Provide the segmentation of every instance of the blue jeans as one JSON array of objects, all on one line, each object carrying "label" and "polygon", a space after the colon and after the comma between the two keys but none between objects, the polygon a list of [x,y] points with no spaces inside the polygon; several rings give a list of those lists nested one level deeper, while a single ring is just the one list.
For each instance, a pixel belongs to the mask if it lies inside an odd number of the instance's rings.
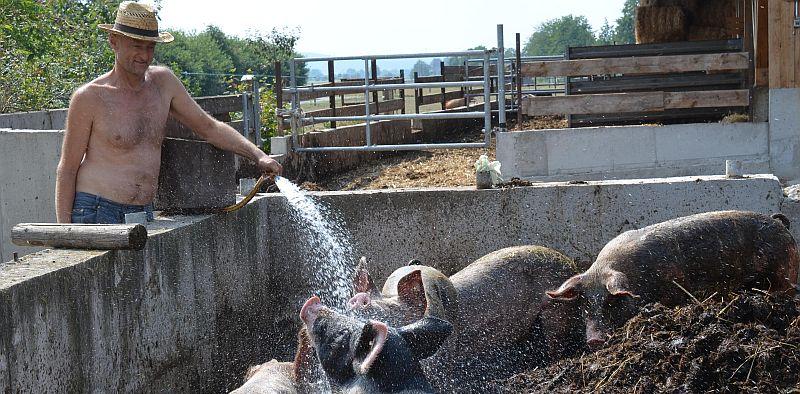
[{"label": "blue jeans", "polygon": [[97,224],[120,224],[125,222],[125,214],[145,211],[149,222],[154,219],[152,204],[142,205],[137,205],[121,204],[92,194],[81,192],[76,192],[73,205],[72,214],[72,223]]}]

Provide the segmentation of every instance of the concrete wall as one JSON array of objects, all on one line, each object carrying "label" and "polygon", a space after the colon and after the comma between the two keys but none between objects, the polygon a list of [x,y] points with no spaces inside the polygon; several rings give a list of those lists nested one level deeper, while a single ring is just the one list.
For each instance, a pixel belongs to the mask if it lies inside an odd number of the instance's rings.
[{"label": "concrete wall", "polygon": [[41,111],[0,114],[0,128],[4,128],[26,130],[61,130],[65,128],[67,109],[54,109]]},{"label": "concrete wall", "polygon": [[800,89],[788,89],[769,89],[770,136],[769,144],[772,171],[783,180],[787,180],[789,184],[796,184],[800,182]]},{"label": "concrete wall", "polygon": [[[151,235],[144,251],[110,252],[51,250],[24,257],[22,263],[0,265],[0,392],[101,391],[167,391],[218,392],[236,386],[246,365],[274,358],[289,359],[293,351],[300,303],[314,291],[312,275],[321,268],[308,266],[305,258],[313,244],[292,214],[283,195],[264,195],[234,214],[163,219],[147,225]],[[451,274],[485,253],[507,246],[534,243],[556,248],[587,263],[608,240],[625,230],[696,212],[724,209],[747,209],[771,214],[780,208],[783,193],[775,177],[760,176],[732,181],[721,177],[677,178],[661,181],[592,182],[584,185],[544,184],[533,187],[488,190],[460,189],[314,193],[314,197],[342,216],[356,254],[367,256],[377,280],[381,282],[390,272],[413,257]]]},{"label": "concrete wall", "polygon": [[41,249],[13,245],[10,240],[10,231],[12,226],[21,222],[55,222],[54,194],[56,169],[60,156],[61,143],[63,136],[63,132],[52,130],[48,131],[36,130],[0,130],[0,238],[0,261],[9,261],[12,257],[12,252],[17,251],[22,255]]},{"label": "concrete wall", "polygon": [[571,129],[538,130],[501,133],[497,134],[497,158],[502,164],[502,171],[505,178],[515,177],[538,180],[570,180],[640,178],[724,174],[726,159],[743,160],[745,173],[770,173],[770,152],[769,123],[742,123],[726,124],[716,123],[655,126],[598,127]]}]

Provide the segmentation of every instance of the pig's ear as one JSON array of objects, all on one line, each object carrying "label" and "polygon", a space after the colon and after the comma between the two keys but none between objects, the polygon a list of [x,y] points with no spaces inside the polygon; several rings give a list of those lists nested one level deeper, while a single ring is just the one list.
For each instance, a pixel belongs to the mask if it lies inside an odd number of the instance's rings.
[{"label": "pig's ear", "polygon": [[403,277],[398,281],[397,288],[397,293],[400,301],[407,305],[419,316],[423,316],[427,308],[427,300],[425,294],[424,283],[423,285],[421,270],[414,270]]},{"label": "pig's ear", "polygon": [[357,293],[366,293],[375,294],[379,292],[372,279],[369,273],[367,266],[367,262],[365,257],[361,257],[358,264],[356,268],[353,284],[354,292]]},{"label": "pig's ear", "polygon": [[298,344],[291,375],[294,382],[298,384],[307,384],[315,381],[319,378],[318,369],[318,363],[315,350],[309,336],[306,328],[302,327],[298,334]]},{"label": "pig's ear", "polygon": [[629,287],[627,277],[624,273],[617,271],[612,271],[610,275],[606,278],[606,287],[609,293],[613,296],[621,296],[635,298],[641,298],[637,295],[636,295],[629,290]]},{"label": "pig's ear", "polygon": [[398,331],[399,335],[405,339],[414,357],[419,360],[427,358],[434,354],[453,331],[453,326],[447,321],[432,316],[428,316],[416,322],[402,327]]},{"label": "pig's ear", "polygon": [[547,296],[552,299],[565,300],[572,300],[576,298],[582,292],[583,276],[580,274],[572,277],[566,280],[557,290],[553,291],[546,291]]},{"label": "pig's ear", "polygon": [[370,368],[380,355],[388,336],[388,326],[382,322],[370,320],[364,327],[357,346],[356,354],[353,360],[353,369],[356,374],[363,375],[367,374]]}]

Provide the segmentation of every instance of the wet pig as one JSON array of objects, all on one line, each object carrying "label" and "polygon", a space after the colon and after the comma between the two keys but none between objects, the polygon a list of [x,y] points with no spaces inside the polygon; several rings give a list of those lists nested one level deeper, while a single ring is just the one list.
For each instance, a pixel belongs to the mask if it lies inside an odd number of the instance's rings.
[{"label": "wet pig", "polygon": [[300,315],[324,371],[332,385],[348,393],[390,393],[405,392],[428,393],[433,391],[421,368],[420,361],[434,354],[452,331],[452,326],[449,322],[433,317],[426,317],[414,323],[398,328],[393,328],[380,321],[370,320],[366,322],[340,314],[322,305],[319,298],[315,296],[308,299],[302,307]]},{"label": "wet pig", "polygon": [[359,316],[372,318],[382,321],[394,326],[401,326],[418,320],[425,316],[433,316],[453,323],[459,316],[458,296],[456,290],[448,277],[435,268],[423,265],[417,260],[412,260],[406,265],[395,270],[385,281],[381,291],[377,289],[368,271],[366,259],[362,257],[356,270],[353,286],[356,293],[349,301],[350,308],[358,312]]},{"label": "wet pig", "polygon": [[623,233],[612,240],[601,250],[597,258],[587,271],[569,278],[558,288],[547,293],[552,299],[568,301],[575,300],[575,307],[583,310],[586,326],[586,344],[595,349],[602,345],[613,329],[619,327],[636,314],[640,305],[654,301],[671,307],[691,301],[688,292],[696,297],[754,287],[776,292],[794,292],[798,266],[797,246],[789,231],[789,222],[783,214],[768,216],[760,213],[740,211],[717,211],[682,217]]},{"label": "wet pig", "polygon": [[300,394],[313,393],[319,391],[316,386],[322,383],[322,374],[319,369],[314,350],[306,330],[302,328],[298,334],[298,343],[295,358],[292,362],[281,362],[274,359],[262,364],[250,367],[244,377],[244,385],[231,392],[238,394],[262,394],[273,393]]}]

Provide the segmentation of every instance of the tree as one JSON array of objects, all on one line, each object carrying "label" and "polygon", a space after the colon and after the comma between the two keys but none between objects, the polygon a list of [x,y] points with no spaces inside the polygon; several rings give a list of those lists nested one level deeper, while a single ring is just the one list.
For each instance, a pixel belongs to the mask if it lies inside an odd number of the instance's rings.
[{"label": "tree", "polygon": [[119,1],[105,0],[84,1],[62,0],[39,1],[35,0],[1,0],[0,5],[0,93],[0,112],[14,112],[66,107],[72,92],[79,86],[107,71],[113,64],[113,54],[108,46],[105,33],[97,29],[97,24],[113,20]]},{"label": "tree", "polygon": [[638,3],[638,0],[626,0],[623,6],[622,12],[622,16],[616,20],[616,26],[614,30],[614,36],[613,41],[617,44],[626,44],[635,43],[634,21],[635,15],[635,9]]},{"label": "tree", "polygon": [[606,18],[603,25],[598,33],[597,40],[597,44],[604,45],[611,45],[615,43],[614,38],[614,28],[609,23]]},{"label": "tree", "polygon": [[[466,61],[466,57],[462,56],[459,56],[455,57],[448,57],[445,62],[446,65],[453,66],[457,65],[458,66],[463,66],[465,61]],[[468,51],[475,50],[485,50],[487,49],[484,45],[481,45],[467,49]]]},{"label": "tree", "polygon": [[418,60],[414,65],[412,71],[412,72],[416,72],[419,76],[427,76],[431,75],[432,69],[430,65],[422,60]]},{"label": "tree", "polygon": [[578,16],[568,15],[545,22],[538,26],[525,45],[523,50],[526,54],[535,56],[542,55],[556,55],[563,54],[567,46],[586,46],[595,44],[596,39],[588,20],[583,16]]}]

